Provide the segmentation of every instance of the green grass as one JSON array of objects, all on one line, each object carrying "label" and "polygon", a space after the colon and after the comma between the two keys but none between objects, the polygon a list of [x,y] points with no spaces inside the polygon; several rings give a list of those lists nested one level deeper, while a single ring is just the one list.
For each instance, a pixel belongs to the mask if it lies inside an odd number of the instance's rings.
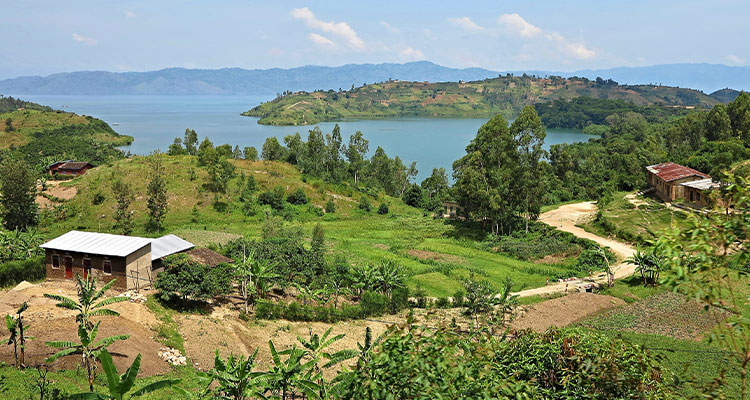
[{"label": "green grass", "polygon": [[152,295],[147,298],[145,305],[155,316],[161,323],[155,328],[157,340],[166,346],[174,348],[185,354],[184,344],[184,340],[179,331],[179,328],[173,317],[177,312],[163,305]]},{"label": "green grass", "polygon": [[603,207],[598,214],[596,219],[581,226],[586,230],[601,236],[614,236],[622,240],[634,243],[644,243],[649,240],[653,240],[659,237],[661,231],[673,227],[682,227],[686,226],[687,213],[668,208],[660,201],[651,196],[640,196],[636,199],[646,203],[636,206],[626,199],[627,192],[618,192],[614,194],[614,199]]}]

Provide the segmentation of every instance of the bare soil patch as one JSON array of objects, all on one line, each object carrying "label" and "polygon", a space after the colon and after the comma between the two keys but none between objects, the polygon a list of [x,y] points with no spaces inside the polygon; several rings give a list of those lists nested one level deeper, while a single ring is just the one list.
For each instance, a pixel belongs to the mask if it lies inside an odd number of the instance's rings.
[{"label": "bare soil patch", "polygon": [[412,249],[407,251],[408,254],[414,257],[424,260],[430,260],[439,262],[458,263],[463,263],[464,259],[460,257],[452,255],[423,250]]},{"label": "bare soil patch", "polygon": [[[44,364],[46,359],[57,351],[45,345],[46,341],[78,341],[77,325],[75,321],[75,312],[57,307],[54,300],[43,297],[43,293],[51,293],[76,298],[75,288],[73,281],[61,280],[52,280],[36,285],[20,285],[20,290],[12,289],[0,294],[0,315],[13,313],[24,302],[28,302],[29,308],[24,314],[26,321],[30,326],[28,334],[36,339],[27,343],[26,364],[31,365]],[[154,340],[151,328],[159,322],[144,305],[127,302],[115,304],[110,307],[120,313],[120,317],[100,317],[101,324],[98,335],[99,339],[109,336],[127,334],[132,335],[129,339],[113,344],[109,349],[119,370],[125,370],[140,352],[142,356],[140,376],[146,376],[166,373],[171,367],[158,357],[158,352],[163,346]],[[76,356],[66,356],[51,364],[51,369],[76,369],[80,364],[80,358]],[[11,346],[0,346],[0,362],[12,363],[14,358]],[[112,291],[107,296],[115,296],[120,294]]]},{"label": "bare soil patch", "polygon": [[582,292],[570,294],[566,296],[549,300],[529,306],[527,310],[511,323],[513,329],[531,329],[541,333],[551,327],[564,327],[593,314],[609,308],[620,306],[626,304],[623,300],[615,297]]},{"label": "bare soil patch", "polygon": [[373,244],[373,247],[379,249],[384,250],[388,250],[392,247],[385,244],[378,243],[374,243],[376,244]]}]

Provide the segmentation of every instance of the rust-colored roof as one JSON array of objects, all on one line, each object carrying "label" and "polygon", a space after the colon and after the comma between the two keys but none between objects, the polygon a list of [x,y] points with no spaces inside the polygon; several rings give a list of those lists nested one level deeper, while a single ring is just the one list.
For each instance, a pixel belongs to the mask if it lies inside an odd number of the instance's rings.
[{"label": "rust-colored roof", "polygon": [[223,263],[231,263],[235,261],[232,259],[214,251],[206,248],[195,248],[185,252],[190,258],[199,263],[206,265],[212,266],[216,266]]},{"label": "rust-colored roof", "polygon": [[89,166],[93,167],[93,165],[87,162],[66,162],[64,163],[58,167],[58,169],[75,170],[79,170]]},{"label": "rust-colored roof", "polygon": [[670,162],[648,166],[647,170],[667,182],[669,182],[680,179],[693,176],[700,177],[701,179],[710,178],[710,176],[694,169]]}]

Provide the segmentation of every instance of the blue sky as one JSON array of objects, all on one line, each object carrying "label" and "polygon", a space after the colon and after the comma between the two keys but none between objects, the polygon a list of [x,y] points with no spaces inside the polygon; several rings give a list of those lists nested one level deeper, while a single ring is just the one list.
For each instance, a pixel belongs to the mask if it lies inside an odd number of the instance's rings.
[{"label": "blue sky", "polygon": [[451,67],[481,67],[496,70],[553,70],[560,71],[687,62],[704,62],[746,66],[750,61],[749,26],[750,8],[746,0],[618,1],[436,1],[320,1],[160,0],[138,1],[87,0],[53,1],[25,0],[4,2],[0,10],[0,78],[82,70],[141,71],[170,67],[209,68],[235,67],[250,68],[292,67],[311,64],[330,65],[428,60]]}]

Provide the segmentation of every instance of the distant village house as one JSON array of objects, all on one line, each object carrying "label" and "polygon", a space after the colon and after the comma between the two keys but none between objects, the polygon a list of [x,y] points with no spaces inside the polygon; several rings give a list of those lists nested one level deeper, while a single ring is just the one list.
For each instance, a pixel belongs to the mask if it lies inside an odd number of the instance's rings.
[{"label": "distant village house", "polygon": [[679,200],[686,202],[693,206],[701,208],[709,206],[709,193],[713,190],[719,187],[719,183],[713,182],[710,176],[694,169],[670,162],[647,166],[649,184],[653,187],[657,196],[666,202],[672,202]]},{"label": "distant village house", "polygon": [[161,262],[164,257],[192,249],[194,245],[174,235],[168,235],[155,239],[91,232],[71,231],[39,246],[45,249],[47,278],[73,279],[76,273],[84,277],[91,275],[98,280],[106,282],[116,279],[115,287],[122,289],[131,289],[150,286],[162,266]]},{"label": "distant village house", "polygon": [[76,176],[83,175],[85,172],[94,167],[91,163],[85,162],[80,162],[72,160],[68,160],[64,161],[59,161],[49,165],[47,167],[50,175],[67,175]]},{"label": "distant village house", "polygon": [[460,206],[458,202],[450,201],[446,201],[443,203],[442,218],[453,218],[462,217],[464,209]]}]

